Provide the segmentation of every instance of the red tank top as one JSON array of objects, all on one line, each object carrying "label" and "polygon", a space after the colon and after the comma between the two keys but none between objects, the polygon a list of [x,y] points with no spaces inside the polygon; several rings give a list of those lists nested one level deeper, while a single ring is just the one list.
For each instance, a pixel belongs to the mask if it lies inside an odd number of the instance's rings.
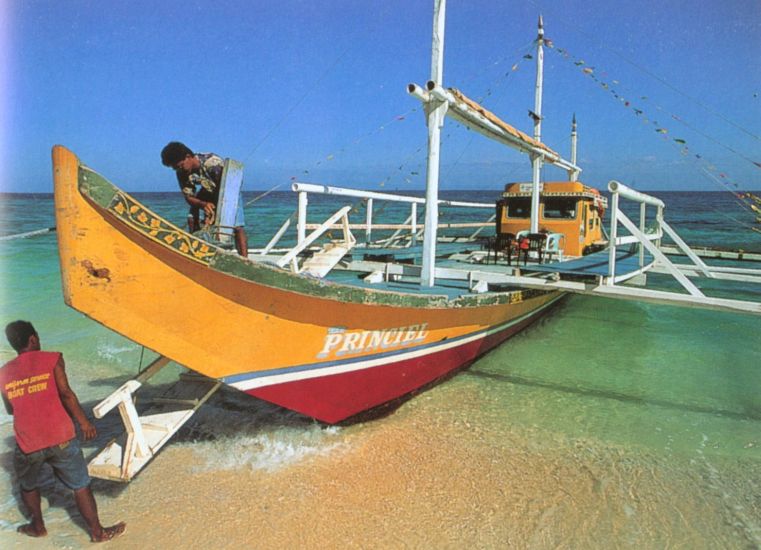
[{"label": "red tank top", "polygon": [[61,356],[58,352],[29,351],[21,354],[15,359],[9,362],[0,369],[0,389],[12,405],[13,411],[15,436],[20,449],[26,454],[68,441],[75,437],[74,425],[60,398],[53,371]]}]

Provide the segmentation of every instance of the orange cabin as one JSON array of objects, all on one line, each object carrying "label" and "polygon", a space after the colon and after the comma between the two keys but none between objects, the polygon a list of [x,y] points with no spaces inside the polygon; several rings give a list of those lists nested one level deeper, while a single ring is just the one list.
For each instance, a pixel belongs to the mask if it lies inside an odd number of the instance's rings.
[{"label": "orange cabin", "polygon": [[[545,233],[558,233],[563,235],[561,246],[565,256],[581,256],[603,248],[606,243],[602,231],[602,222],[607,200],[598,190],[587,186],[579,182],[566,181],[562,182],[546,182],[540,185],[539,231]],[[530,226],[532,183],[512,183],[506,185],[502,198],[497,203],[497,234],[511,233],[516,234],[522,231],[528,231]]]}]

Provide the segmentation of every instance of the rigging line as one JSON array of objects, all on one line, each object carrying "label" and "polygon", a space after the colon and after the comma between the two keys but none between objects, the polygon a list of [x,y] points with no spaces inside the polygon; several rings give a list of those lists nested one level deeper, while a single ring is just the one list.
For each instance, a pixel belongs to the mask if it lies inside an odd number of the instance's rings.
[{"label": "rigging line", "polygon": [[[671,118],[682,124],[696,133],[722,147],[755,166],[757,166],[755,162],[740,152],[705,133],[683,119],[675,115],[671,114]],[[657,110],[662,110],[661,108],[656,105]],[[669,112],[664,110],[664,112]]]},{"label": "rigging line", "polygon": [[726,212],[719,210],[716,206],[709,205],[708,207],[716,213],[735,223],[738,226],[742,227],[746,229],[757,230],[754,226],[727,214]]},{"label": "rigging line", "polygon": [[311,94],[314,89],[318,87],[333,70],[352,48],[350,43],[332,64],[326,69],[313,86],[309,86],[302,96],[298,99],[268,131],[265,135],[247,156],[246,160],[250,159],[262,144],[263,145],[269,138],[293,112]]},{"label": "rigging line", "polygon": [[[524,54],[533,50],[533,46],[535,43],[535,39],[521,46],[517,51],[518,60],[510,66],[509,71],[494,79],[483,94],[475,100],[480,104],[483,104],[487,97],[494,96],[496,100],[496,91],[505,91],[508,86],[501,87],[506,82],[510,84],[512,79],[508,81],[508,77],[519,68],[519,65],[523,62],[525,58]],[[476,136],[475,132],[471,134],[470,138],[463,148],[460,154],[451,165],[456,167],[473,142]],[[508,59],[508,56],[505,56],[493,64],[494,65]],[[511,173],[515,171],[514,168]]]},{"label": "rigging line", "polygon": [[742,208],[751,213],[753,213],[752,209],[748,207],[750,206],[743,200],[738,198],[738,194],[737,191],[730,188],[727,183],[724,182],[703,166],[701,166],[701,171],[716,183],[724,187],[728,191],[730,192],[735,200]]},{"label": "rigging line", "polygon": [[[246,158],[248,160],[269,138],[297,108],[333,71],[348,53],[354,49],[354,40],[349,40],[347,46],[329,66],[323,72],[313,85],[309,86],[302,96],[299,98],[267,132],[264,137],[260,140]],[[379,16],[375,21],[375,25],[379,25],[384,20]],[[360,29],[356,29],[355,36],[360,33]],[[384,15],[388,15],[388,10]]]},{"label": "rigging line", "polygon": [[0,241],[11,240],[22,238],[27,238],[35,236],[43,235],[48,233],[57,231],[55,226],[54,226],[48,228],[20,233],[3,236],[0,236]]},{"label": "rigging line", "polygon": [[520,63],[524,59],[524,55],[533,51],[533,45],[535,44],[535,40],[531,40],[518,48],[512,53],[504,56],[489,64],[484,64],[480,70],[474,70],[470,72],[470,75],[466,75],[465,81],[469,82],[491,70],[495,66],[508,60],[510,56],[518,55],[520,56],[517,62],[513,63],[505,74],[501,77],[497,77],[493,82],[497,82],[514,71],[513,67]]},{"label": "rigging line", "polygon": [[[381,125],[381,126],[361,135],[348,145],[339,148],[337,152],[330,154],[316,162],[314,166],[321,164],[324,159],[331,160],[337,156],[346,152],[348,148],[357,145],[367,138],[380,132],[393,123],[404,120],[414,112],[418,111],[420,107],[413,107],[401,115],[398,115]],[[492,88],[497,88],[499,84],[505,81],[510,74],[515,71],[524,58],[523,54],[531,49],[535,41],[528,42],[516,50],[519,57],[517,62],[512,65],[510,70],[502,76],[495,79],[484,94],[484,97],[492,94]],[[508,59],[508,56],[504,56],[490,65],[485,66],[480,72],[477,71],[472,74],[481,74],[487,71],[491,67],[500,63]],[[419,149],[407,157],[401,164],[397,171],[401,171],[417,153],[422,149],[418,148]],[[378,185],[383,186],[392,180],[394,174],[388,174]]]},{"label": "rigging line", "polygon": [[[355,41],[350,39],[347,46],[331,64],[324,71],[313,85],[308,87],[304,94],[295,102],[271,128],[247,156],[246,160],[250,159],[262,144],[263,145],[269,138],[293,112],[327,77],[339,64],[347,54],[354,49]],[[377,28],[384,20],[384,17],[379,17],[373,22]],[[368,29],[361,31],[361,29],[355,29],[355,36],[360,33],[367,34]],[[381,15],[387,17],[390,12],[387,11]]]},{"label": "rigging line", "polygon": [[268,190],[255,197],[251,200],[245,203],[244,206],[248,206],[252,204],[265,197],[271,193],[276,189],[285,184],[283,183],[278,183],[272,187]]},{"label": "rigging line", "polygon": [[[653,103],[656,110],[669,115],[674,120],[685,126],[697,134],[703,137],[736,155],[740,158],[757,166],[755,162],[747,156],[699,129],[681,117],[662,107],[657,103]],[[593,77],[593,81],[606,85],[607,83],[599,79]],[[626,85],[622,83],[618,83],[615,88],[620,89],[620,87],[627,89]],[[604,88],[607,90],[613,92],[613,89]],[[631,90],[633,94],[636,91]],[[620,100],[623,100],[622,95]]]},{"label": "rigging line", "polygon": [[[761,137],[744,128],[710,106],[682,91],[661,77],[635,62],[613,48],[608,46],[583,30],[580,26],[576,25],[576,30],[587,37],[593,39],[604,48],[642,72],[661,83],[675,92],[692,101],[697,105],[728,123],[754,139],[761,141]],[[532,0],[528,1],[542,11],[547,11]]]},{"label": "rigging line", "polygon": [[[654,106],[656,110],[669,115],[674,120],[680,123],[689,129],[735,154],[740,158],[756,165],[755,162],[727,145],[706,134],[693,126],[680,117],[661,107],[659,104],[655,103]],[[624,97],[619,95],[611,88],[609,88],[606,82],[594,77],[593,73],[587,73],[596,82],[602,84],[605,89],[613,94],[619,101],[624,101]],[[650,118],[644,118],[643,122],[652,124],[658,126],[658,122]],[[645,111],[633,108],[633,110],[638,116]],[[563,59],[569,57],[566,50],[562,55]],[[562,53],[558,47],[556,50],[558,54]],[[625,102],[624,105],[628,107],[630,102]],[[576,64],[583,63],[583,61],[575,62]],[[576,58],[571,53],[570,58]],[[733,191],[728,187],[726,188],[730,191]],[[678,140],[674,139],[675,143]],[[695,155],[701,158],[702,156]],[[663,137],[669,141],[668,138]]]}]

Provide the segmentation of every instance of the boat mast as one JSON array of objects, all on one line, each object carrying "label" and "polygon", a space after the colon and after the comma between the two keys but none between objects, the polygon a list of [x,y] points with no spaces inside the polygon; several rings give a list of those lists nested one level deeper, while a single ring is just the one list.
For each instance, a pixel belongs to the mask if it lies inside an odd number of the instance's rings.
[{"label": "boat mast", "polygon": [[[427,118],[428,134],[428,150],[426,184],[426,207],[421,280],[421,286],[433,287],[435,283],[435,262],[438,220],[438,195],[440,160],[440,133],[443,125],[448,103],[443,101],[433,101],[425,105]],[[443,61],[446,0],[434,0],[433,34],[432,39],[431,82],[441,85],[443,78]]]},{"label": "boat mast", "polygon": [[[574,113],[572,121],[571,144],[571,163],[576,167],[577,157],[577,142],[578,138],[577,131],[577,125],[576,118]],[[570,181],[574,181],[574,182],[578,180],[578,171],[572,170],[568,170]]]},{"label": "boat mast", "polygon": [[[543,80],[543,50],[544,34],[542,17],[540,14],[538,24],[537,51],[537,66],[535,96],[535,104],[532,116],[534,123],[534,140],[541,143],[542,96]],[[532,188],[530,232],[537,233],[539,228],[540,179],[543,156],[539,154],[534,154],[531,156],[532,164]]]}]

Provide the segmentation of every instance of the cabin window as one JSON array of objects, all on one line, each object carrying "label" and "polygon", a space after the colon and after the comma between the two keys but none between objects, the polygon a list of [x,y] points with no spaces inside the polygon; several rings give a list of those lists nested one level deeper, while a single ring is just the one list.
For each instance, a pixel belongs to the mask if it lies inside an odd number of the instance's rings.
[{"label": "cabin window", "polygon": [[543,215],[544,219],[575,219],[576,217],[577,198],[561,197],[546,197],[543,202],[544,206]]},{"label": "cabin window", "polygon": [[518,197],[514,198],[510,198],[507,202],[507,217],[512,218],[523,218],[525,219],[530,218],[531,204],[530,197]]}]

